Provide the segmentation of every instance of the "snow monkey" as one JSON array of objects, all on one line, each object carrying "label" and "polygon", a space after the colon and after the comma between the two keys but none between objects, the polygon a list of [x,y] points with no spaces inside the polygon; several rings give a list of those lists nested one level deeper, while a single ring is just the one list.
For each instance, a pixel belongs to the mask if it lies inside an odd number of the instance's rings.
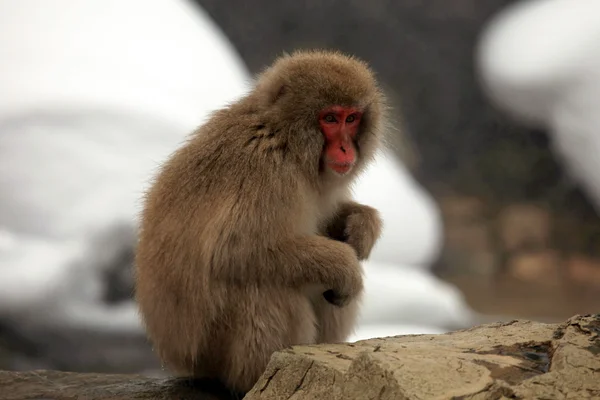
[{"label": "snow monkey", "polygon": [[282,56],[257,77],[253,90],[233,104],[215,112],[162,166],[144,200],[136,259],[136,297],[149,339],[164,365],[180,376],[215,379],[237,392],[248,392],[264,371],[273,352],[297,344],[343,342],[352,332],[363,287],[360,260],[367,258],[380,234],[382,222],[377,210],[350,200],[351,182],[371,160],[383,139],[385,99],[369,67],[361,60],[336,52],[312,50]]}]

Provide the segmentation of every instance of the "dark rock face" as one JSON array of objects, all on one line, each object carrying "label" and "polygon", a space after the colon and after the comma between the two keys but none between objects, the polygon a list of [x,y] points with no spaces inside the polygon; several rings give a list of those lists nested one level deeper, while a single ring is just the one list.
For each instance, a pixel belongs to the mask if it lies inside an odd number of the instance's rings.
[{"label": "dark rock face", "polygon": [[[423,163],[417,174],[425,182],[449,182],[461,168],[471,172],[469,179],[484,179],[472,165],[482,154],[506,141],[515,142],[521,148],[547,146],[543,139],[525,139],[524,131],[509,123],[494,111],[484,99],[476,82],[473,61],[474,45],[483,24],[497,11],[515,0],[439,0],[426,2],[410,0],[343,1],[339,0],[287,2],[264,0],[248,3],[238,0],[196,0],[215,20],[234,44],[252,72],[258,72],[280,53],[300,48],[325,47],[350,52],[369,61],[386,87],[398,96],[397,101],[402,107],[403,118]],[[497,182],[495,186],[514,186],[508,178],[504,182]]]},{"label": "dark rock face", "polygon": [[161,368],[160,363],[147,340],[144,333],[103,332],[73,327],[62,328],[45,326],[33,327],[27,326],[11,321],[3,321],[0,325],[0,369],[22,371],[36,369],[49,369],[65,371],[112,373],[135,373],[150,372],[154,375],[161,375]]},{"label": "dark rock face", "polygon": [[116,375],[68,373],[55,371],[39,370],[40,371],[17,372],[0,371],[0,400],[22,400],[26,399],[47,400],[73,400],[77,399],[96,400],[163,400],[179,399],[184,400],[237,400],[242,396],[230,392],[223,387],[213,382],[203,381],[192,381],[181,379],[156,379],[135,375]]},{"label": "dark rock face", "polygon": [[[16,370],[47,369],[82,372],[131,373],[154,372],[158,375],[161,371],[159,359],[154,354],[143,330],[124,327],[118,327],[99,330],[84,324],[67,324],[55,323],[52,319],[39,321],[42,317],[46,317],[46,311],[31,310],[31,315],[3,317],[0,321],[0,369]],[[88,256],[89,264],[80,270],[86,272],[74,279],[75,284],[64,289],[64,296],[76,299],[77,294],[70,293],[71,288],[90,284],[89,280],[96,280],[103,293],[95,303],[88,306],[105,307],[108,315],[112,308],[133,302],[133,258],[136,239],[136,232],[133,226],[115,226],[98,236],[91,238],[93,251]]]}]

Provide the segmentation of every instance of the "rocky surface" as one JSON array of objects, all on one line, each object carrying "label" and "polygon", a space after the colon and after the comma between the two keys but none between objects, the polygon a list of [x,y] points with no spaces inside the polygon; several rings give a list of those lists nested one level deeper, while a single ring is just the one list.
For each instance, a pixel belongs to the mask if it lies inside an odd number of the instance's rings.
[{"label": "rocky surface", "polygon": [[250,400],[266,399],[383,399],[527,399],[600,398],[600,319],[600,315],[575,317],[560,325],[520,321],[486,325],[443,335],[421,335],[369,340],[353,344],[300,347],[274,355],[267,370],[246,398]]},{"label": "rocky surface", "polygon": [[41,370],[40,371],[18,372],[0,371],[0,400],[23,400],[27,399],[44,400],[93,400],[97,399],[108,400],[165,400],[169,399],[188,400],[223,400],[236,399],[240,397],[230,393],[219,385],[211,382],[191,382],[186,380],[166,379],[158,379],[135,375],[76,373]]},{"label": "rocky surface", "polygon": [[[585,316],[576,316],[561,324],[548,324],[526,321],[490,324],[442,335],[420,335],[373,339],[352,344],[313,346],[300,346],[274,354],[266,371],[245,399],[250,400],[290,399],[301,400],[382,399],[571,399],[600,398],[600,314]],[[0,400],[40,399],[133,399],[186,399],[215,400],[240,398],[213,383],[207,382],[152,378],[135,375],[80,374],[51,371],[31,371],[27,372],[0,372]]]}]

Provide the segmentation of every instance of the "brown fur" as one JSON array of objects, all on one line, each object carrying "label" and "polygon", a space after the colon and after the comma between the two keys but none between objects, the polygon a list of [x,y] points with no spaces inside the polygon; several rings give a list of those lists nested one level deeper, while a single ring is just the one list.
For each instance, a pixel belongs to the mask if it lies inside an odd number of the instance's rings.
[{"label": "brown fur", "polygon": [[[248,391],[264,370],[273,352],[295,344],[344,341],[352,331],[363,286],[360,260],[367,257],[380,233],[381,223],[377,210],[349,201],[349,184],[371,159],[379,144],[383,126],[384,98],[366,64],[338,53],[313,51],[296,53],[279,59],[258,78],[255,90],[235,103],[215,113],[163,166],[145,201],[136,260],[136,298],[150,339],[163,362],[179,374],[218,378],[237,391]],[[335,175],[320,163],[324,140],[317,123],[317,112],[332,104],[363,107],[365,111],[356,143],[358,158],[355,168],[346,176]]]}]

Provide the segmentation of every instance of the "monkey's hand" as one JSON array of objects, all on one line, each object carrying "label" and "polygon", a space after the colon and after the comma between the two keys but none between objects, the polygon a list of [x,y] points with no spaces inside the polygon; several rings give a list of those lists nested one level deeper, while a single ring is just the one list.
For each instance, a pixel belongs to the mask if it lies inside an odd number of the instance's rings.
[{"label": "monkey's hand", "polygon": [[350,302],[351,298],[349,296],[343,295],[336,291],[332,289],[331,289],[324,292],[323,295],[326,301],[333,305],[338,307],[342,307],[346,305]]},{"label": "monkey's hand", "polygon": [[333,279],[323,283],[330,288],[323,293],[324,298],[330,303],[339,307],[343,307],[362,293],[363,287],[363,276],[362,267],[353,248],[347,244],[325,238],[329,243],[330,250],[328,262],[324,262],[322,265],[330,274],[334,273]]},{"label": "monkey's hand", "polygon": [[[255,259],[242,259],[253,269],[245,277],[245,281],[264,282],[274,285],[299,288],[318,288],[322,293],[329,290],[333,291],[331,298],[333,304],[343,306],[361,294],[363,290],[363,271],[354,249],[349,245],[321,235],[304,235],[295,237],[282,238],[277,244],[270,246]],[[236,269],[221,269],[216,271],[223,274],[214,277],[232,282],[239,282],[239,274]],[[230,263],[239,262],[234,258]],[[235,251],[228,253],[235,255]]]},{"label": "monkey's hand", "polygon": [[381,233],[383,223],[378,211],[371,207],[352,202],[349,202],[342,205],[334,218],[327,227],[326,235],[333,239],[347,243],[355,250],[359,260],[363,260],[369,257],[370,253]]}]

